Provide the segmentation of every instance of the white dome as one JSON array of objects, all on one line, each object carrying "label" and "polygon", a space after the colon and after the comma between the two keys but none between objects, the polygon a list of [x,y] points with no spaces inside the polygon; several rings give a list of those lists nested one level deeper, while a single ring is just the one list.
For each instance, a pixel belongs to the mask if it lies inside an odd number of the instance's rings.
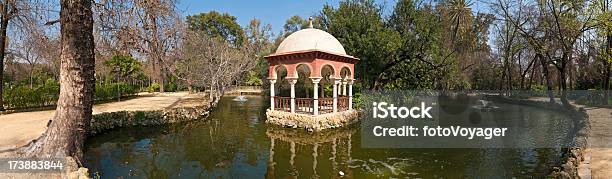
[{"label": "white dome", "polygon": [[333,36],[325,31],[313,28],[306,28],[293,33],[283,40],[277,49],[276,54],[288,53],[290,52],[312,50],[318,50],[326,52],[330,52],[336,54],[343,55],[347,55],[344,48],[338,40]]}]

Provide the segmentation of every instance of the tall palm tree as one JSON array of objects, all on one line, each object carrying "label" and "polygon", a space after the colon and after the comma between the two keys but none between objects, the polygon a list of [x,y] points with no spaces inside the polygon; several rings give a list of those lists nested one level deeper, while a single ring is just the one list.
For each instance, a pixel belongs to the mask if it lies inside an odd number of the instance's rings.
[{"label": "tall palm tree", "polygon": [[472,17],[472,12],[470,6],[474,4],[469,0],[449,0],[448,5],[449,10],[449,14],[454,25],[452,28],[453,32],[453,36],[452,37],[453,41],[455,41],[457,37],[459,31],[462,31],[468,28],[471,24],[470,25],[470,20]]}]

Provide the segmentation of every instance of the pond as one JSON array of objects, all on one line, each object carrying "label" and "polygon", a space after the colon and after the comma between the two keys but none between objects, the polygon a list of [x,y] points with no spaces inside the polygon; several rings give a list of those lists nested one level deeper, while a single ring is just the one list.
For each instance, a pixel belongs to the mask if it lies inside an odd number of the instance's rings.
[{"label": "pond", "polygon": [[[289,129],[272,126],[265,123],[265,110],[269,104],[263,97],[251,96],[247,102],[234,102],[231,97],[224,97],[207,120],[166,126],[125,128],[110,131],[88,139],[85,149],[85,166],[90,169],[90,173],[106,178],[128,177],[133,178],[282,178],[290,177],[305,178],[328,178],[345,177],[357,178],[392,177],[431,178],[519,178],[532,177],[541,178],[548,174],[553,166],[558,165],[563,149],[369,149],[361,148],[360,132],[359,125],[325,131],[312,135],[302,130]],[[520,109],[524,119],[544,123],[556,120],[556,125],[570,125],[570,120],[555,112],[532,107],[516,106]]]}]

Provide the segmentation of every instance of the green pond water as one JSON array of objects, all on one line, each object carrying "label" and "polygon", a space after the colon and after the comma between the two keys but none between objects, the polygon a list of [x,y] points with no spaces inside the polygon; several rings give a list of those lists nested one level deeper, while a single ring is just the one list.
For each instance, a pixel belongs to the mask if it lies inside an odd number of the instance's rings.
[{"label": "green pond water", "polygon": [[[268,106],[268,101],[261,97],[249,96],[249,101],[242,103],[232,101],[230,97],[224,97],[206,120],[165,126],[125,128],[110,131],[88,139],[85,151],[86,166],[94,176],[105,178],[343,178],[407,177],[412,178],[510,178],[543,177],[550,172],[551,168],[559,163],[562,149],[371,149],[361,148],[360,129],[358,125],[311,134],[301,130],[276,127],[265,123],[265,110]],[[557,112],[523,106],[505,105],[520,108],[521,116],[526,120],[545,125],[570,126],[570,120]]]}]

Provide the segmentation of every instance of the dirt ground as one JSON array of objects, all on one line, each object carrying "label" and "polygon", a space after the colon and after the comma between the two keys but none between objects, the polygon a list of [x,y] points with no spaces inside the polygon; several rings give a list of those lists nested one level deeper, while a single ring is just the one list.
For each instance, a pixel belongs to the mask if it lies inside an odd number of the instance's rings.
[{"label": "dirt ground", "polygon": [[587,149],[585,153],[585,160],[579,166],[579,175],[587,179],[590,171],[590,177],[595,179],[604,178],[612,178],[612,147],[612,123],[612,109],[607,108],[585,107],[589,116],[591,128],[588,140],[589,147]]},{"label": "dirt ground", "polygon": [[[38,137],[46,130],[46,126],[50,118],[51,119],[55,112],[54,110],[44,110],[46,111],[23,112],[0,115],[0,152],[9,149],[20,147],[25,145],[32,140]],[[122,101],[94,105],[93,110],[93,114],[96,114],[105,112],[128,111],[137,111],[160,110],[169,107],[174,106],[176,102],[182,99],[191,98],[194,96],[185,92],[178,92],[176,93],[165,93],[151,94],[145,93],[139,94],[139,97]]]}]

